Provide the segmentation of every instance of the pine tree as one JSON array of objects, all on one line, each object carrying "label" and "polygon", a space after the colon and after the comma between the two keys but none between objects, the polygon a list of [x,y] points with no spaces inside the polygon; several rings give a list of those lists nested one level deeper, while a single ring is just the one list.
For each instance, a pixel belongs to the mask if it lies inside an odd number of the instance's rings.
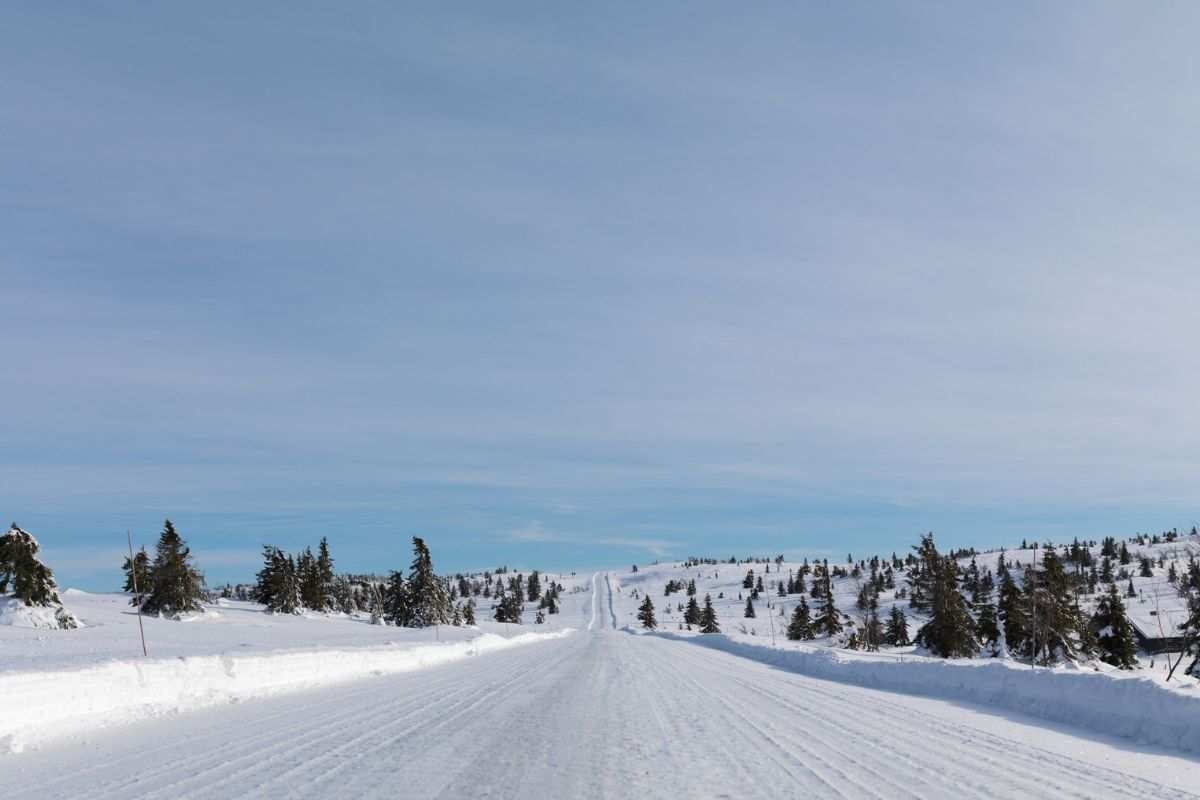
[{"label": "pine tree", "polygon": [[538,571],[534,570],[529,576],[527,586],[527,597],[530,602],[534,602],[539,600],[541,595],[540,576]]},{"label": "pine tree", "polygon": [[469,599],[463,608],[463,620],[466,626],[476,626],[475,607],[473,599]]},{"label": "pine tree", "polygon": [[715,610],[712,605],[711,597],[706,594],[705,599],[705,604],[700,616],[699,623],[701,633],[711,634],[720,632]]},{"label": "pine tree", "polygon": [[400,571],[392,571],[383,593],[383,618],[393,625],[401,627],[409,626],[411,619],[411,613],[408,588],[403,575]]},{"label": "pine tree", "polygon": [[862,628],[862,642],[867,651],[877,651],[883,638],[883,627],[878,615],[878,596],[872,592],[868,601],[867,613]]},{"label": "pine tree", "polygon": [[977,606],[977,632],[979,641],[988,647],[993,658],[999,654],[1001,633],[996,608],[989,598]]},{"label": "pine tree", "polygon": [[814,580],[814,590],[820,589],[819,599],[821,604],[814,622],[814,627],[819,634],[831,637],[835,636],[843,630],[842,616],[836,607],[832,589],[831,576],[827,564],[820,580]]},{"label": "pine tree", "polygon": [[142,607],[144,613],[176,617],[182,613],[202,610],[204,597],[203,587],[204,581],[203,576],[193,565],[189,549],[168,518],[158,541],[152,570],[153,582],[151,590]]},{"label": "pine tree", "polygon": [[264,567],[259,571],[253,594],[255,600],[265,606],[267,610],[273,613],[295,614],[300,612],[302,605],[301,587],[296,571],[296,565],[292,558],[278,548],[269,545],[263,547]]},{"label": "pine tree", "polygon": [[905,646],[910,644],[906,617],[904,613],[897,605],[893,605],[884,632],[884,641],[891,646]]},{"label": "pine tree", "polygon": [[1062,658],[1073,659],[1084,653],[1080,634],[1084,624],[1071,590],[1071,582],[1053,548],[1045,548],[1041,570],[1032,568],[1026,571],[1023,598],[1025,609],[1024,617],[1029,626],[1029,640],[1024,652],[1044,664],[1050,664]]},{"label": "pine tree", "polygon": [[694,595],[689,598],[683,618],[684,623],[688,625],[699,625],[701,621],[701,610]]},{"label": "pine tree", "polygon": [[323,536],[319,544],[318,556],[316,563],[319,583],[316,598],[317,604],[316,609],[323,611],[333,609],[337,605],[334,596],[335,578],[333,568],[333,560],[330,555],[327,539]]},{"label": "pine tree", "polygon": [[1001,579],[998,609],[1006,646],[1009,652],[1015,655],[1023,653],[1028,645],[1028,623],[1023,595],[1021,590],[1013,579],[1011,573],[1006,570]]},{"label": "pine tree", "polygon": [[791,620],[787,629],[787,638],[791,640],[810,640],[814,638],[810,617],[810,610],[805,600],[802,596],[793,612]]},{"label": "pine tree", "polygon": [[306,548],[299,558],[297,565],[297,577],[299,582],[302,606],[314,610],[322,610],[324,603],[321,577],[316,559],[313,555],[310,548]]},{"label": "pine tree", "polygon": [[[421,537],[412,537],[414,557],[406,585],[409,618],[406,626],[418,628],[449,623],[449,598],[445,585],[434,573],[430,551]],[[517,589],[522,589],[518,581]]]},{"label": "pine tree", "polygon": [[934,591],[935,575],[938,566],[939,554],[934,544],[933,533],[922,535],[920,544],[912,548],[916,554],[916,562],[909,574],[908,580],[910,585],[909,600],[911,608],[916,611],[926,613],[930,611]]},{"label": "pine tree", "polygon": [[755,618],[756,616],[755,609],[751,598],[747,598],[744,613],[744,618]]},{"label": "pine tree", "polygon": [[656,629],[657,623],[654,614],[654,607],[649,594],[647,594],[644,599],[638,610],[637,619],[642,623],[642,627],[646,629]]},{"label": "pine tree", "polygon": [[126,556],[122,568],[125,574],[123,591],[132,595],[130,605],[139,606],[146,593],[150,590],[152,583],[152,576],[149,556],[143,546],[134,556],[132,560]]},{"label": "pine tree", "polygon": [[1101,598],[1091,622],[1091,627],[1098,641],[1101,660],[1122,669],[1132,669],[1138,666],[1136,653],[1137,649],[1135,634],[1126,614],[1123,602],[1115,586],[1110,586],[1107,595]]},{"label": "pine tree", "polygon": [[62,629],[73,629],[79,626],[78,620],[61,605],[52,571],[38,559],[39,544],[33,536],[17,526],[14,521],[7,533],[0,537],[0,595],[7,593],[11,584],[13,597],[26,606],[47,607],[58,607],[55,616],[58,627]]},{"label": "pine tree", "polygon": [[973,657],[979,652],[974,622],[968,610],[967,603],[958,586],[956,560],[950,556],[938,556],[932,568],[933,582],[929,605],[930,620],[917,632],[916,642],[937,655],[946,658]]}]

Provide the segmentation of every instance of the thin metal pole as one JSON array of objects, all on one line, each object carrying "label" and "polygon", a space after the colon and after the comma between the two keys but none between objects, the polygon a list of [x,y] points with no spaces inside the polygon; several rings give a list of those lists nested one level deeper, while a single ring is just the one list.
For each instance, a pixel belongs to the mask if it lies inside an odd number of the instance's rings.
[{"label": "thin metal pole", "polygon": [[773,622],[773,615],[771,612],[772,610],[769,598],[767,603],[768,609],[768,618],[770,622],[771,635],[772,639],[772,648],[776,647],[775,632]]},{"label": "thin metal pole", "polygon": [[135,597],[139,630],[144,657],[148,656],[140,607],[141,603],[140,592],[137,583],[137,571],[132,546],[131,532],[127,528],[127,539],[130,557],[130,564],[131,574]]}]

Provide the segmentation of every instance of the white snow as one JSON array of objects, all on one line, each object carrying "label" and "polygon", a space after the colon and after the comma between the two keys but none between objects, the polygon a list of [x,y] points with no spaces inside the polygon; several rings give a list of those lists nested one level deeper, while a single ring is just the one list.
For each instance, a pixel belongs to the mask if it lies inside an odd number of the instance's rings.
[{"label": "white snow", "polygon": [[[613,629],[612,615],[599,613],[592,631],[424,670],[152,720],[48,743],[1,762],[6,800],[87,796],[89,800],[196,797],[429,798],[518,797],[573,798],[654,797],[736,797],[742,800],[789,797],[890,798],[1193,798],[1200,783],[1200,760],[1046,722],[1015,712],[996,714],[974,704],[903,695],[818,679],[716,649]],[[572,614],[585,628],[593,610],[615,609],[619,622],[628,602],[628,582],[610,604],[609,581],[600,579],[596,605],[577,604]]]},{"label": "white snow", "polygon": [[[6,698],[0,718],[0,752],[22,750],[29,744],[140,719],[292,692],[354,679],[410,671],[569,635],[583,613],[593,613],[589,579],[548,575],[565,586],[561,598],[563,613],[548,616],[545,625],[532,624],[535,604],[528,604],[524,625],[505,625],[490,621],[486,602],[480,605],[478,626],[407,629],[369,624],[367,617],[336,614],[275,615],[264,612],[257,604],[224,600],[177,621],[143,617],[150,657],[142,657],[137,615],[125,594],[91,594],[68,589],[63,595],[86,625],[79,630],[49,631],[28,626],[0,628],[0,698]],[[55,610],[29,609],[11,599],[12,615]]]},{"label": "white snow", "polygon": [[[64,628],[62,615],[70,613],[61,606],[28,606],[14,597],[0,596],[0,626],[38,630],[58,630]],[[76,619],[76,625],[82,626]]]}]

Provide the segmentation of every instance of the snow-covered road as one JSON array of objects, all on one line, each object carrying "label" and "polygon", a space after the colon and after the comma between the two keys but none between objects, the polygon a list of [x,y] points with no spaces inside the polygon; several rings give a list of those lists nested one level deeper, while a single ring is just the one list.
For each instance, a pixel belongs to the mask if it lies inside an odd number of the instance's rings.
[{"label": "snow-covered road", "polygon": [[0,782],[6,798],[348,797],[461,798],[711,797],[770,798],[807,797],[1138,797],[1191,797],[1184,787],[1200,787],[1200,762],[1179,755],[1139,751],[1119,740],[1105,740],[1013,715],[1000,715],[941,701],[907,697],[808,678],[693,644],[613,630],[618,617],[609,580],[594,580],[591,602],[580,610],[591,627],[564,639],[505,651],[425,671],[358,681],[333,688],[120,727],[0,760]]}]

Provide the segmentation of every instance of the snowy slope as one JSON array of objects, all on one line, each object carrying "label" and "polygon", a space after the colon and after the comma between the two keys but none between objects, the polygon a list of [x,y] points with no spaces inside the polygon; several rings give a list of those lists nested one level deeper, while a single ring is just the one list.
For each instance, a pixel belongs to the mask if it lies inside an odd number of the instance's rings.
[{"label": "snowy slope", "polygon": [[705,647],[614,630],[610,606],[621,622],[621,596],[609,603],[608,581],[599,580],[600,601],[577,635],[429,670],[150,721],[0,759],[7,800],[53,797],[128,798],[222,797],[469,798],[736,797],[742,799],[804,797],[881,798],[1193,798],[1200,783],[1200,761],[1043,723],[1019,714],[993,715],[974,706],[893,694],[810,678]]}]

